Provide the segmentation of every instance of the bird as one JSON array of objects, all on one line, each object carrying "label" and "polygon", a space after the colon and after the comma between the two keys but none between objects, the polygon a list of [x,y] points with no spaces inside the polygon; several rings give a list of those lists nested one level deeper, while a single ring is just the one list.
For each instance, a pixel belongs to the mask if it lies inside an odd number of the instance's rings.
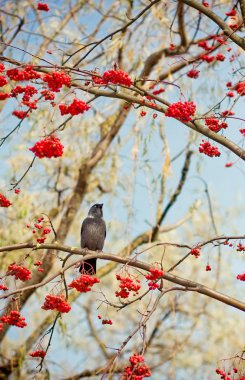
[{"label": "bird", "polygon": [[[104,243],[106,236],[106,224],[103,218],[103,204],[95,204],[89,209],[88,216],[84,220],[81,227],[81,248],[83,248],[94,251],[102,251]],[[88,260],[83,261],[79,269],[80,272],[90,275],[96,274],[96,263],[97,259],[93,258]]]}]

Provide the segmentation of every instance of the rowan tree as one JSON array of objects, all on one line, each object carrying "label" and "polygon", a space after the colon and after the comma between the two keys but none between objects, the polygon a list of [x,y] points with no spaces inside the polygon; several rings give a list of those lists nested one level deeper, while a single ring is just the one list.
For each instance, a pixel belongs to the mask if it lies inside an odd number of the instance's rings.
[{"label": "rowan tree", "polygon": [[[241,298],[245,277],[242,261],[245,249],[242,222],[244,167],[245,152],[243,148],[245,132],[242,108],[245,92],[243,51],[245,47],[244,33],[245,1],[203,1],[195,0],[161,1],[45,1],[22,0],[1,2],[0,102],[1,112],[0,151],[2,162],[0,169],[0,234],[0,295],[1,305],[0,328],[0,379],[119,379],[124,380],[201,378],[206,379],[244,380],[244,349],[242,312],[245,308]],[[94,252],[79,248],[81,224],[91,204],[103,201],[108,232],[104,252]],[[78,268],[85,258],[99,258],[99,269],[95,276],[79,272]]]}]

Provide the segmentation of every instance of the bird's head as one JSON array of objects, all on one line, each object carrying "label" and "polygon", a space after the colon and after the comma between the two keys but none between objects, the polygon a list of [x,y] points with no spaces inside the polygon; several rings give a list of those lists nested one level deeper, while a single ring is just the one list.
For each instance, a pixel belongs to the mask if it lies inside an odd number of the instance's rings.
[{"label": "bird's head", "polygon": [[89,216],[93,217],[102,218],[103,216],[103,204],[94,204],[90,209],[88,215]]}]

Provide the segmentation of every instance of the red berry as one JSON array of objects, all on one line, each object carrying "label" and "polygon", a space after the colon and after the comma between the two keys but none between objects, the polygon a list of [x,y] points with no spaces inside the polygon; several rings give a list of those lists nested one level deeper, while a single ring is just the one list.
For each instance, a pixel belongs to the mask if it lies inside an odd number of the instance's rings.
[{"label": "red berry", "polygon": [[37,357],[44,358],[46,356],[46,352],[42,350],[37,350],[32,352],[31,352],[28,354],[32,357]]},{"label": "red berry", "polygon": [[47,4],[45,3],[38,3],[37,9],[39,10],[48,12],[49,10],[49,8]]},{"label": "red berry", "polygon": [[10,206],[11,206],[12,203],[2,194],[0,192],[0,207],[6,208]]},{"label": "red berry", "polygon": [[31,148],[28,149],[33,152],[37,157],[41,159],[45,157],[50,158],[55,157],[59,157],[63,155],[63,150],[64,146],[60,142],[59,138],[54,135],[50,135],[39,141]]},{"label": "red berry", "polygon": [[131,86],[133,82],[132,80],[127,73],[122,70],[109,70],[105,72],[104,71],[103,78],[104,83],[109,83],[125,85],[125,86],[129,87]]},{"label": "red berry", "polygon": [[25,321],[25,318],[20,315],[19,311],[15,310],[12,310],[9,315],[5,315],[0,318],[1,321],[6,324],[16,326],[20,328],[23,328],[28,325],[27,324]]},{"label": "red berry", "polygon": [[[58,311],[62,313],[68,313],[71,309],[70,305],[66,302],[63,295],[58,296],[48,295],[45,297],[45,301],[42,307],[42,309],[47,310],[52,310],[56,309]],[[40,269],[42,268],[37,268]]]},{"label": "red berry", "polygon": [[187,73],[188,78],[189,77],[195,79],[199,77],[199,75],[200,71],[198,70],[193,69],[191,70]]},{"label": "red berry", "polygon": [[67,286],[73,288],[82,293],[85,293],[91,291],[92,286],[97,283],[100,283],[100,281],[97,277],[93,276],[88,276],[90,275],[83,274],[75,280],[74,280]]},{"label": "red berry", "polygon": [[220,155],[220,151],[219,153],[218,147],[214,146],[213,146],[207,141],[202,140],[202,142],[199,147],[199,152],[204,154],[210,157],[219,157]]},{"label": "red berry", "polygon": [[196,104],[195,106],[194,102],[176,102],[178,103],[174,103],[169,106],[165,113],[165,116],[169,117],[173,117],[183,122],[186,122],[191,121],[192,117],[195,113],[196,109]]},{"label": "red berry", "polygon": [[10,276],[8,275],[14,276],[16,280],[20,279],[22,281],[27,281],[31,279],[31,272],[28,268],[18,265],[14,263],[8,266],[8,270],[7,275]]},{"label": "red berry", "polygon": [[63,85],[70,87],[71,85],[71,80],[70,76],[63,71],[54,71],[52,72],[43,76],[43,81],[46,82],[50,90],[54,91],[55,92],[59,92]]},{"label": "red berry", "polygon": [[89,105],[87,105],[87,103],[83,101],[76,98],[75,98],[72,103],[68,106],[64,104],[60,104],[59,107],[62,116],[63,115],[70,114],[74,116],[75,115],[82,114],[86,111],[87,111],[92,107]]}]

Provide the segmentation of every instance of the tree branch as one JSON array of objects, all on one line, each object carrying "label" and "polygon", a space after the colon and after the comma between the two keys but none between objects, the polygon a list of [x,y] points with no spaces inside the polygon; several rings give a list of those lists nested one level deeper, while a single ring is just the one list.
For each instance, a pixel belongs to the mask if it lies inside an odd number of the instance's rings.
[{"label": "tree branch", "polygon": [[223,19],[216,14],[209,8],[206,7],[200,3],[199,3],[195,0],[180,0],[184,3],[189,6],[196,9],[216,23],[223,31],[225,35],[226,35],[234,42],[244,50],[245,50],[245,42],[244,38],[240,38],[226,23]]},{"label": "tree branch", "polygon": [[[94,258],[98,258],[102,260],[111,261],[147,271],[151,271],[152,265],[136,260],[135,258],[122,258],[115,255],[100,252],[96,253],[92,251],[85,250],[57,244],[43,244],[39,245],[32,243],[27,243],[6,247],[2,247],[0,250],[2,252],[11,251],[25,248],[32,248],[36,250],[43,249],[48,249],[61,251],[83,256],[86,260]],[[182,286],[186,288],[192,288],[198,293],[202,294],[238,309],[245,311],[245,304],[240,301],[211,289],[199,283],[179,277],[169,273],[164,273],[163,279]],[[45,285],[59,276],[70,268],[80,263],[81,259],[66,266],[44,280],[40,283],[24,287],[0,296],[0,299],[5,299],[15,294],[18,294],[31,289],[36,289]],[[244,236],[240,236],[236,237],[220,237],[209,240],[209,242],[218,240],[239,239],[245,238]],[[158,246],[171,243],[159,243]],[[208,242],[205,242],[197,246],[202,246]]]}]

